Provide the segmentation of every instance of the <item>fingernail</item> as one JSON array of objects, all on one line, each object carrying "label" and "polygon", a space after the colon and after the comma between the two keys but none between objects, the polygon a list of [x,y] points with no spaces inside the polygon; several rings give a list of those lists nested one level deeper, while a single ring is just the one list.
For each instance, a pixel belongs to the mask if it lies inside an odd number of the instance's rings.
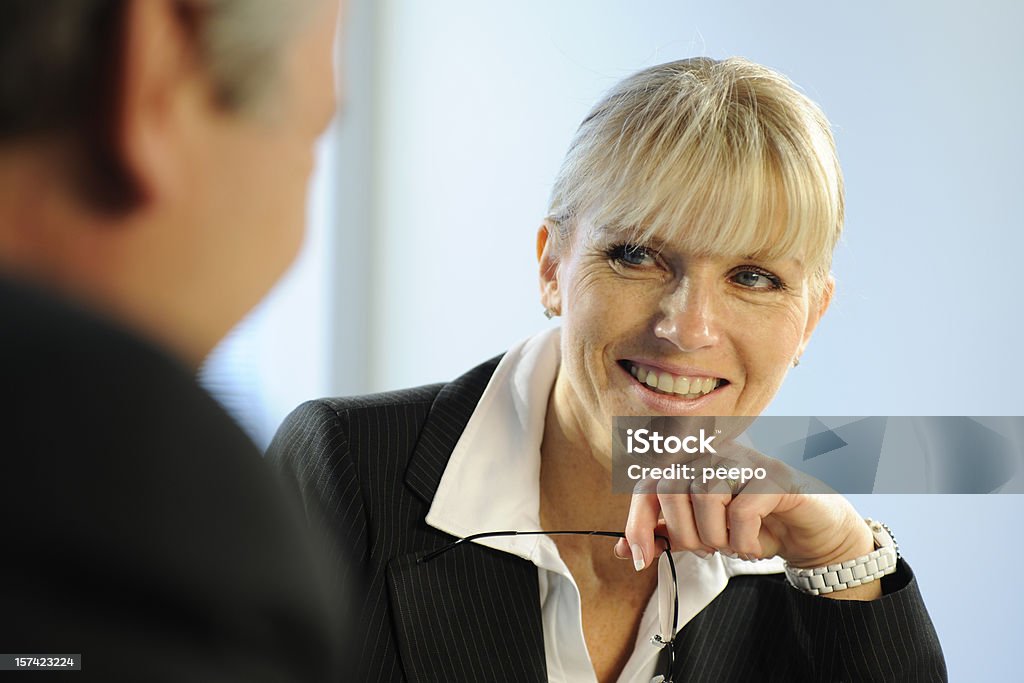
[{"label": "fingernail", "polygon": [[695,555],[696,555],[702,559],[706,559],[711,555],[707,552],[702,550],[696,549],[692,551]]},{"label": "fingernail", "polygon": [[635,569],[638,572],[644,569],[645,563],[643,552],[641,546],[638,544],[633,544],[630,546]]},{"label": "fingernail", "polygon": [[619,545],[617,542],[613,547],[613,555],[618,559],[622,560],[629,559],[620,554],[619,549]]},{"label": "fingernail", "polygon": [[739,559],[739,555],[738,554],[733,552],[729,552],[722,550],[723,551],[719,551],[724,555],[733,559]]}]

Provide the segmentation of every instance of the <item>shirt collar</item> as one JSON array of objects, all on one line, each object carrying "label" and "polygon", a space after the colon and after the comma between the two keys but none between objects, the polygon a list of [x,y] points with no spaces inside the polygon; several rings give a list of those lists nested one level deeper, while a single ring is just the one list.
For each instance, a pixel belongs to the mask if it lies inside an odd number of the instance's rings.
[{"label": "shirt collar", "polygon": [[[539,500],[540,450],[548,398],[556,376],[560,359],[557,329],[551,329],[513,346],[500,361],[451,455],[426,518],[430,526],[459,537],[486,531],[540,529]],[[533,561],[541,536],[482,538],[478,544],[512,553]]]}]

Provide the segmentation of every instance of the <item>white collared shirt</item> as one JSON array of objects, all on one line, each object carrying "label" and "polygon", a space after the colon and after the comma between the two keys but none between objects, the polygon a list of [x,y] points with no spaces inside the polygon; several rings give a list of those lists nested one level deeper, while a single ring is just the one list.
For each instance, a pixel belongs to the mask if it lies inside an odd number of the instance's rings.
[{"label": "white collared shirt", "polygon": [[[430,526],[458,537],[490,530],[540,530],[539,503],[540,450],[548,401],[560,363],[559,331],[552,328],[517,345],[504,354],[450,458],[425,521]],[[597,682],[584,637],[579,589],[552,539],[545,535],[484,538],[474,542],[524,558],[538,567],[547,674],[551,683]],[[782,573],[782,560],[777,558],[751,563],[715,555],[705,560],[685,551],[673,553],[679,582],[679,618],[677,632],[724,589],[731,575]],[[660,558],[657,590],[653,593],[643,614],[634,648],[618,679],[619,683],[647,683],[655,674],[660,649],[651,643],[652,635],[668,633],[672,623],[672,586],[666,558]]]}]

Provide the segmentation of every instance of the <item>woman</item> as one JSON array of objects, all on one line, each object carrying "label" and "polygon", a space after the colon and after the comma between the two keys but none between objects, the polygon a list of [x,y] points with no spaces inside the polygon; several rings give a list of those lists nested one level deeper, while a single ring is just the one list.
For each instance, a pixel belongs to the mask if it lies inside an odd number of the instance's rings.
[{"label": "woman", "polygon": [[[555,183],[549,214],[537,234],[542,303],[548,316],[562,316],[562,327],[534,337],[450,383],[367,397],[324,400],[303,405],[285,422],[270,452],[295,477],[310,509],[319,509],[365,587],[362,680],[648,681],[661,672],[675,680],[938,680],[946,677],[941,651],[909,568],[901,561],[885,579],[811,596],[787,586],[783,562],[799,569],[862,562],[887,535],[871,527],[839,496],[785,495],[740,496],[719,488],[692,494],[613,494],[609,482],[611,420],[616,415],[759,415],[803,352],[832,295],[829,262],[843,222],[842,180],[828,123],[818,108],[775,72],[740,59],[692,59],[646,69],[616,86],[583,121]],[[570,535],[486,536],[441,552],[452,540],[491,531],[626,530],[625,541]],[[678,576],[678,608],[670,575],[655,569],[656,533],[670,540]]]}]

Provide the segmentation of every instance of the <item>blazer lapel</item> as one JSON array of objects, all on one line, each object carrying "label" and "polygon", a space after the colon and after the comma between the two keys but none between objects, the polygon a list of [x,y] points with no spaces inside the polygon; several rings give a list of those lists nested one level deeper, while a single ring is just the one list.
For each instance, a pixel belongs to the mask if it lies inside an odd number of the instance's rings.
[{"label": "blazer lapel", "polygon": [[[401,657],[408,680],[421,682],[477,680],[518,682],[547,681],[537,568],[531,563],[518,557],[475,544],[464,544],[426,562],[419,562],[420,552],[395,557],[388,563],[387,574]],[[431,406],[406,472],[406,485],[428,505],[432,502],[452,452],[500,360],[500,356],[473,369],[441,389]]]},{"label": "blazer lapel", "polygon": [[537,570],[533,564],[515,556],[474,544],[464,544],[426,562],[419,562],[420,553],[397,557],[388,564],[388,580],[401,657],[409,681],[495,681],[526,682],[547,680]]},{"label": "blazer lapel", "polygon": [[502,356],[498,356],[478,366],[442,388],[436,397],[428,414],[406,472],[406,483],[428,505],[432,502],[449,459],[493,373]]}]

